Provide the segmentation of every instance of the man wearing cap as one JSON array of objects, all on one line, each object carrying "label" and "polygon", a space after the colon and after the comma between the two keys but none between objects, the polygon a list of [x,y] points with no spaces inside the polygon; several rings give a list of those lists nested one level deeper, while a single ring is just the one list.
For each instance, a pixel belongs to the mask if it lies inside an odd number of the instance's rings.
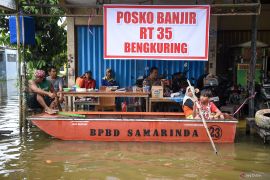
[{"label": "man wearing cap", "polygon": [[108,68],[106,71],[106,73],[105,77],[102,78],[102,86],[116,86],[116,81],[113,79],[112,74],[112,69]]},{"label": "man wearing cap", "polygon": [[40,107],[44,109],[48,114],[54,114],[55,112],[53,109],[54,106],[55,108],[56,100],[56,94],[54,90],[53,86],[45,77],[45,71],[41,70],[36,70],[34,75],[34,79],[33,80],[29,80],[29,97],[28,106],[31,108],[36,108]]}]

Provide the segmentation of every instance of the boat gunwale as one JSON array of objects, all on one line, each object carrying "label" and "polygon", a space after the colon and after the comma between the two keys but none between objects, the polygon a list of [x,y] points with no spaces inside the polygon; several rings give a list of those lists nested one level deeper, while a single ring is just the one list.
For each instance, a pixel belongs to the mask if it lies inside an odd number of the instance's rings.
[{"label": "boat gunwale", "polygon": [[[35,121],[118,121],[137,122],[188,122],[197,123],[201,123],[203,122],[199,120],[189,119],[175,119],[165,118],[149,119],[145,119],[127,118],[105,118],[79,118],[53,117],[30,117],[26,119],[28,120]],[[208,120],[205,122],[210,123],[238,123],[238,120]]]}]

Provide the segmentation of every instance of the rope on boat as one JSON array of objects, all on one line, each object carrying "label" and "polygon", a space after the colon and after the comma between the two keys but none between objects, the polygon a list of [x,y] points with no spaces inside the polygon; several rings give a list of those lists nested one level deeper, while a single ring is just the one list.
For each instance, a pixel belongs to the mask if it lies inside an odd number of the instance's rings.
[{"label": "rope on boat", "polygon": [[245,100],[238,108],[232,115],[233,116],[238,113],[245,103],[250,99],[255,98],[257,92],[254,93],[254,94],[245,99]]}]

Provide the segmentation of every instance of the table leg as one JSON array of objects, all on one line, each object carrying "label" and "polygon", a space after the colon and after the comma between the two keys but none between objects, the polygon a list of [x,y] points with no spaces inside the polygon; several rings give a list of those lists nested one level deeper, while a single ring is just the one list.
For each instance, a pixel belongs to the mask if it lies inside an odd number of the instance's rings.
[{"label": "table leg", "polygon": [[68,102],[68,96],[65,96],[65,111],[68,111],[68,104],[69,100]]},{"label": "table leg", "polygon": [[70,103],[71,107],[71,111],[73,111],[73,107],[74,101],[73,100],[73,96],[71,96],[71,100]]},{"label": "table leg", "polygon": [[149,112],[152,112],[152,101],[153,100],[149,99]]},{"label": "table leg", "polygon": [[146,112],[149,112],[149,101],[148,103],[149,98],[145,98],[146,100]]}]

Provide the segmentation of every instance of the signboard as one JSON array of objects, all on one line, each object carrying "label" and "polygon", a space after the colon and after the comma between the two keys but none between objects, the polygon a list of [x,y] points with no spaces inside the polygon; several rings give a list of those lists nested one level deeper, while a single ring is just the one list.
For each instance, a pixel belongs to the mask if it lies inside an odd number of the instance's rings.
[{"label": "signboard", "polygon": [[187,60],[201,60],[208,61],[209,28],[210,6],[151,6],[129,5],[104,5],[104,59],[142,59]]},{"label": "signboard", "polygon": [[0,9],[4,9],[2,8],[7,9],[16,10],[16,4],[15,0],[1,0],[0,3]]}]

